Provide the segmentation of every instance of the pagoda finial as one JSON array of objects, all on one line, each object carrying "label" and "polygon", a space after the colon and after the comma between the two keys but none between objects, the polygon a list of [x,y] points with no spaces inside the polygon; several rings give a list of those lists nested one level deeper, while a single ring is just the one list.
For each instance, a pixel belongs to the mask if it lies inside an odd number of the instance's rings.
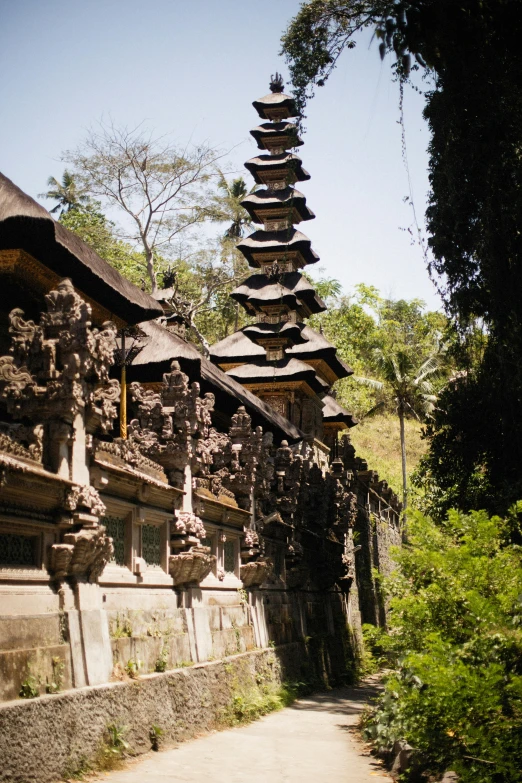
[{"label": "pagoda finial", "polygon": [[276,93],[282,93],[284,88],[284,82],[281,74],[276,71],[275,75],[271,75],[270,88],[271,92]]}]

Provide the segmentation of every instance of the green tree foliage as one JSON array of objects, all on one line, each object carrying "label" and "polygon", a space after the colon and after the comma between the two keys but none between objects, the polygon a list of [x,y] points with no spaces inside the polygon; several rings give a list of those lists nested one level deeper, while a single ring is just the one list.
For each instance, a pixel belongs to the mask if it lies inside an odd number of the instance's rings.
[{"label": "green tree foliage", "polygon": [[230,293],[246,275],[248,268],[246,263],[235,247],[235,243],[226,237],[213,242],[207,241],[202,248],[192,250],[181,255],[169,267],[169,273],[164,280],[164,286],[168,282],[169,289],[166,298],[178,314],[182,316],[191,337],[195,339],[204,354],[208,355],[210,345],[246,323],[245,316],[238,312],[234,302],[230,297]]},{"label": "green tree foliage", "polygon": [[240,239],[253,226],[252,221],[248,212],[242,207],[241,202],[249,193],[246,183],[241,176],[232,180],[228,180],[222,171],[218,169],[218,190],[213,199],[213,210],[211,218],[213,221],[228,224],[223,237],[230,239]]},{"label": "green tree foliage", "polygon": [[[339,382],[335,387],[339,401],[361,418],[379,404],[390,410],[395,410],[394,396],[389,388],[379,383],[385,380],[381,359],[382,354],[391,355],[401,351],[416,357],[417,368],[432,355],[440,345],[441,338],[448,327],[448,319],[441,313],[426,310],[422,300],[393,300],[383,298],[375,287],[362,284],[356,286],[352,295],[343,294],[338,281],[327,279],[314,280],[309,278],[328,306],[328,311],[310,319],[311,326],[324,332],[325,337],[335,345],[341,357],[353,370],[356,377],[367,379],[376,383],[357,384],[352,377]],[[437,393],[443,385],[447,369],[446,364],[442,367],[439,383],[434,384],[433,393]],[[420,407],[409,411],[409,415],[422,412]]]},{"label": "green tree foliage", "polygon": [[[328,78],[341,52],[354,46],[356,32],[366,27],[375,30],[381,56],[393,52],[395,73],[401,81],[408,79],[413,68],[433,76],[434,87],[426,93],[425,115],[432,134],[429,151],[431,192],[427,214],[432,273],[439,276],[447,312],[456,320],[468,381],[447,391],[444,414],[432,430],[433,458],[429,467],[431,479],[440,485],[440,494],[447,490],[444,464],[458,462],[461,467],[454,494],[465,509],[474,503],[477,476],[484,475],[482,498],[489,508],[506,508],[522,492],[522,365],[522,300],[519,295],[522,282],[522,233],[520,229],[522,210],[522,93],[522,56],[519,44],[522,32],[522,17],[519,0],[396,0],[385,2],[378,0],[312,0],[304,4],[283,37],[283,51],[287,55],[298,102],[302,108],[315,89]],[[469,340],[476,319],[482,319],[489,338],[480,362],[474,365]]]},{"label": "green tree foliage", "polygon": [[49,189],[44,193],[39,194],[39,198],[44,198],[59,201],[50,211],[52,214],[57,213],[61,215],[66,214],[72,210],[78,211],[89,202],[89,198],[78,184],[75,175],[65,170],[62,176],[62,181],[60,182],[53,176],[49,177],[47,183]]},{"label": "green tree foliage", "polygon": [[62,213],[59,220],[65,227],[72,231],[84,241],[102,258],[133,283],[138,286],[143,285],[146,275],[146,262],[143,254],[134,250],[132,246],[117,237],[115,224],[107,219],[100,209],[101,205],[97,202],[90,201],[87,205],[71,209]]},{"label": "green tree foliage", "polygon": [[[202,248],[179,248],[178,257],[169,261],[161,256],[156,259],[160,285],[167,270],[171,288],[168,298],[176,311],[184,318],[188,331],[188,337],[194,340],[203,352],[207,354],[209,345],[221,339],[246,321],[245,317],[236,310],[235,303],[229,297],[230,292],[247,273],[247,265],[236,250],[233,240],[221,239],[213,242],[208,240]],[[101,211],[99,202],[91,201],[84,207],[61,213],[60,222],[87,243],[95,252],[135,285],[147,289],[146,261],[144,254],[137,251],[128,243],[119,238],[117,228]]]},{"label": "green tree foliage", "polygon": [[519,525],[516,507],[508,518],[490,517],[484,511],[465,514],[451,511],[441,526],[418,514],[410,524],[410,542],[397,556],[398,570],[382,584],[390,602],[390,634],[387,646],[398,658],[398,669],[387,680],[385,691],[375,711],[367,718],[365,731],[381,750],[390,752],[396,739],[405,739],[415,748],[422,765],[433,774],[454,768],[464,783],[513,783],[520,780],[520,762],[522,755],[522,552],[511,540]]},{"label": "green tree foliage", "polygon": [[212,216],[212,200],[215,165],[221,156],[218,152],[204,145],[199,147],[180,149],[164,138],[157,138],[140,127],[130,129],[101,123],[98,130],[91,130],[83,144],[75,150],[66,152],[63,158],[74,168],[74,176],[88,195],[101,200],[103,207],[117,210],[122,218],[120,229],[123,237],[134,245],[145,256],[147,275],[152,292],[157,292],[160,259],[170,256],[177,240],[187,236],[187,231]]},{"label": "green tree foliage", "polygon": [[[431,415],[437,399],[432,378],[440,372],[443,360],[442,352],[438,344],[428,357],[421,357],[418,352],[419,346],[414,344],[404,346],[399,343],[386,349],[376,348],[374,352],[374,360],[381,380],[358,378],[360,382],[372,386],[390,397],[395,412],[399,419],[402,469],[403,507],[404,512],[407,506],[407,486],[408,482],[405,428],[405,419],[412,415],[421,420]],[[386,343],[390,336],[386,335]]]},{"label": "green tree foliage", "polygon": [[323,329],[326,337],[337,347],[339,354],[354,370],[354,376],[339,382],[336,387],[337,398],[360,418],[376,412],[390,411],[397,415],[400,432],[403,492],[403,504],[406,509],[408,477],[406,459],[405,418],[414,417],[423,422],[432,413],[438,393],[445,383],[450,366],[441,337],[448,327],[448,320],[442,313],[424,311],[424,304],[420,299],[404,300],[383,299],[374,287],[361,284],[356,287],[354,297],[343,296],[336,280],[312,281],[329,307],[328,312],[312,318],[312,325]]}]

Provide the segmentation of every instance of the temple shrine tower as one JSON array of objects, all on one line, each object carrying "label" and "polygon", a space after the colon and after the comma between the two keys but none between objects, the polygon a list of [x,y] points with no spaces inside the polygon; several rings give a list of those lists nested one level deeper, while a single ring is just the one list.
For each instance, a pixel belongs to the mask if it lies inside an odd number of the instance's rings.
[{"label": "temple shrine tower", "polygon": [[320,334],[304,323],[309,316],[326,310],[325,305],[300,270],[319,261],[308,237],[293,226],[316,217],[306,204],[306,197],[293,185],[311,179],[300,159],[292,150],[303,144],[295,124],[288,120],[298,114],[294,100],[283,92],[283,80],[278,73],[270,81],[270,94],[252,103],[264,123],[250,131],[261,153],[244,164],[260,187],[243,199],[242,204],[254,222],[263,226],[236,245],[255,272],[230,294],[244,308],[253,322],[211,347],[211,359],[224,371],[300,428],[313,446],[319,461],[324,463],[339,431],[356,423],[352,415],[338,404],[329,392],[334,382],[349,375],[353,372],[337,355],[335,347]]}]

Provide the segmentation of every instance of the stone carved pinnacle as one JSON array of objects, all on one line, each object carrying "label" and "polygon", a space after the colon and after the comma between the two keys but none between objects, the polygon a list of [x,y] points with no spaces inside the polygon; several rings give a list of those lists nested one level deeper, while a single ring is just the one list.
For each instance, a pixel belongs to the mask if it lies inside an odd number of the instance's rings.
[{"label": "stone carved pinnacle", "polygon": [[271,92],[276,93],[282,93],[284,88],[284,83],[282,75],[277,72],[270,77],[270,85],[269,85]]}]

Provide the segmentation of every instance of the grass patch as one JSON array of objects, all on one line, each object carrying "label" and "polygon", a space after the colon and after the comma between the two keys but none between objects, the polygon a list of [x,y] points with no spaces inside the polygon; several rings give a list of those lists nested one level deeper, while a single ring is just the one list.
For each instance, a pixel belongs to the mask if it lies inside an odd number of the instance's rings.
[{"label": "grass patch", "polygon": [[309,691],[305,683],[286,683],[278,685],[272,683],[266,684],[261,682],[251,686],[238,687],[231,700],[223,712],[223,725],[228,726],[236,726],[246,724],[272,712],[277,711],[292,704],[298,697]]},{"label": "grass patch", "polygon": [[[368,461],[369,468],[378,472],[380,479],[385,479],[396,493],[400,496],[402,488],[402,474],[399,421],[397,416],[390,414],[384,414],[371,417],[364,420],[350,431],[350,438],[358,456]],[[414,419],[406,419],[405,424],[406,451],[408,479],[427,449],[427,442],[421,439],[421,433],[422,425]]]},{"label": "grass patch", "polygon": [[120,724],[112,723],[107,726],[103,737],[95,756],[91,759],[82,756],[74,765],[68,766],[63,774],[64,780],[69,781],[84,780],[85,776],[101,772],[105,772],[120,769],[124,766],[126,759],[133,753],[125,737],[129,728]]}]

